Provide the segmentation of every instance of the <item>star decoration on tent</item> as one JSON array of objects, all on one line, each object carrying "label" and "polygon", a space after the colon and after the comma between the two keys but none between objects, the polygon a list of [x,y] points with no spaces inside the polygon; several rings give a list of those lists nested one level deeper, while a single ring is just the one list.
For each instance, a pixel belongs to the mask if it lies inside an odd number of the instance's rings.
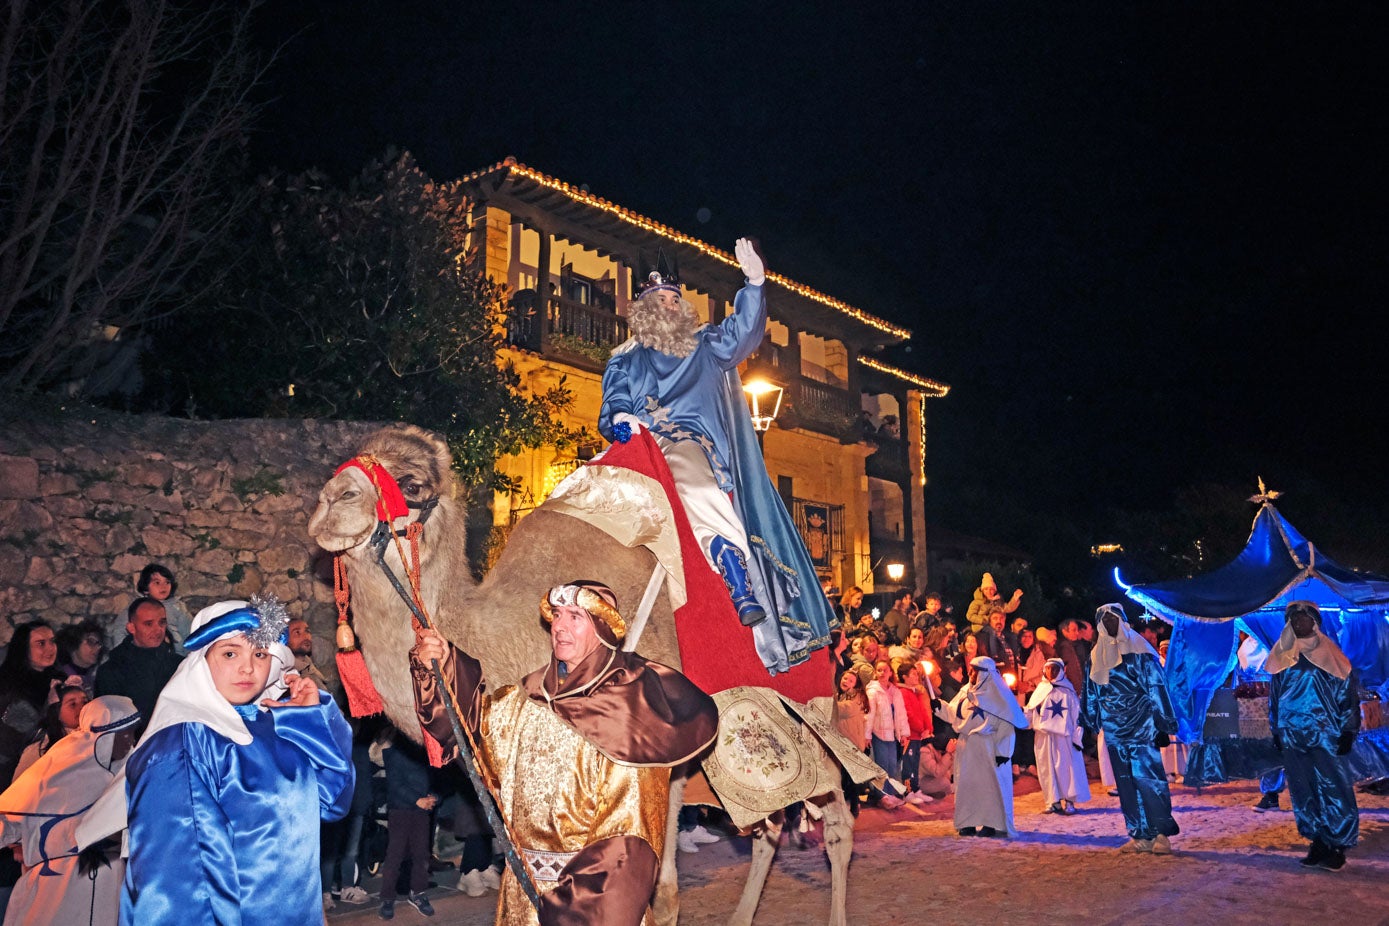
[{"label": "star decoration on tent", "polygon": [[1280,497],[1283,493],[1279,491],[1270,490],[1266,488],[1265,484],[1261,477],[1257,477],[1259,493],[1251,497],[1247,500],[1253,503],[1260,504],[1270,503]]},{"label": "star decoration on tent", "polygon": [[1064,697],[1049,701],[1045,708],[1046,712],[1055,717],[1064,717],[1066,706]]}]

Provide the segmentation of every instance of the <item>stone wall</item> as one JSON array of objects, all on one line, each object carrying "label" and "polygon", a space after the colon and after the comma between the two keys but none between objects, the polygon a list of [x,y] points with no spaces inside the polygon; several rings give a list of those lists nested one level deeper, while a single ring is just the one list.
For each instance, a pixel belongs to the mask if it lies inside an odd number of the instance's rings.
[{"label": "stone wall", "polygon": [[92,617],[122,632],[138,574],[148,562],[162,563],[176,574],[179,595],[192,614],[209,602],[270,592],[287,602],[291,614],[308,617],[317,639],[316,662],[331,663],[334,620],[330,559],[307,537],[307,523],[323,483],[376,425],[314,420],[252,420],[205,422],[52,409],[0,411],[0,614],[0,646],[7,642],[15,622],[34,615],[61,624]]}]

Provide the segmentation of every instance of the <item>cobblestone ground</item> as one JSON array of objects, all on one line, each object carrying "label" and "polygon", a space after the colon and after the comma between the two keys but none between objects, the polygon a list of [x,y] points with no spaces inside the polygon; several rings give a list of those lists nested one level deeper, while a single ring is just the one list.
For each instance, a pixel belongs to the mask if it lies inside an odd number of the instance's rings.
[{"label": "cobblestone ground", "polygon": [[[1361,794],[1361,843],[1340,873],[1304,870],[1296,862],[1306,853],[1290,812],[1256,813],[1250,809],[1259,796],[1253,782],[1238,782],[1197,791],[1177,785],[1172,794],[1181,831],[1170,857],[1134,856],[1114,851],[1125,840],[1117,801],[1095,782],[1096,798],[1073,818],[1044,815],[1034,779],[1023,778],[1016,801],[1017,837],[1008,841],[957,837],[951,825],[951,800],[889,812],[866,808],[858,819],[847,915],[850,924],[959,926],[982,923],[1114,924],[1118,926],[1264,926],[1325,923],[1329,926],[1389,926],[1389,798]],[[746,838],[703,846],[697,855],[681,854],[682,926],[722,926],[736,906],[750,854]],[[767,884],[755,922],[760,926],[826,923],[830,874],[823,852],[782,848]],[[451,889],[457,873],[440,872],[430,895],[438,913],[429,923],[483,926],[492,922],[496,894],[472,899]],[[331,924],[379,922],[375,898],[367,905],[333,911]],[[397,904],[396,923],[426,922],[411,906]]]}]

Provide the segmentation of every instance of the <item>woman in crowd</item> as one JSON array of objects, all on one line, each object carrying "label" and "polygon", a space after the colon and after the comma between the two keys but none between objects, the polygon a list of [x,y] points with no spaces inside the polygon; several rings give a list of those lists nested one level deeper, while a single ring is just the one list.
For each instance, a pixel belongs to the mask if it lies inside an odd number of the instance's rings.
[{"label": "woman in crowd", "polygon": [[864,594],[861,588],[853,586],[844,591],[836,608],[836,612],[841,622],[841,629],[847,633],[852,633],[858,624],[861,613],[861,608]]},{"label": "woman in crowd", "polygon": [[[1017,671],[1017,695],[1019,704],[1025,706],[1042,680],[1045,658],[1036,643],[1035,633],[1024,625],[1019,633],[1016,657]],[[1016,775],[1037,773],[1033,730],[1018,730],[1014,759],[1014,771]]]},{"label": "woman in crowd", "polygon": [[168,631],[171,636],[175,651],[181,654],[185,652],[184,642],[190,631],[191,623],[191,616],[180,599],[176,597],[177,582],[172,572],[165,566],[155,563],[150,563],[143,568],[137,582],[137,590],[140,595],[149,597],[163,604],[168,622]]},{"label": "woman in crowd", "polygon": [[973,632],[966,634],[961,645],[961,654],[960,658],[963,665],[968,665],[976,658],[982,655],[988,655],[983,652],[979,634]]},{"label": "woman in crowd", "polygon": [[99,622],[88,619],[79,623],[62,626],[56,633],[58,652],[58,669],[67,677],[79,677],[89,699],[95,696],[95,678],[97,667],[101,661],[105,647],[105,635]]},{"label": "woman in crowd", "polygon": [[867,721],[869,731],[872,759],[890,776],[882,790],[881,805],[890,810],[901,807],[905,793],[893,779],[900,771],[901,750],[909,741],[910,731],[902,690],[896,685],[891,664],[886,660],[879,660],[875,665],[875,678],[867,687],[869,706]]},{"label": "woman in crowd", "polygon": [[54,690],[64,677],[56,667],[57,653],[54,630],[47,622],[38,620],[16,626],[4,660],[0,667],[0,787],[8,786],[14,776],[16,767],[22,753],[38,732],[44,711]]},{"label": "woman in crowd", "polygon": [[[189,654],[161,693],[148,728],[126,767],[130,855],[121,907],[121,923],[142,926],[182,926],[187,923],[265,926],[323,921],[319,866],[319,821],[341,819],[351,802],[354,781],[350,730],[334,702],[309,679],[285,672],[294,659],[286,644],[289,616],[277,600],[220,602],[199,612],[184,643]],[[116,832],[125,821],[105,819],[83,828],[82,843]]]},{"label": "woman in crowd", "polygon": [[[55,667],[57,652],[53,628],[44,621],[36,620],[18,625],[12,634],[4,660],[0,665],[0,788],[8,787],[13,779],[20,757],[38,731],[50,694],[63,677]],[[8,848],[0,848],[0,914],[3,914],[10,891],[19,879],[21,871],[14,855]]]}]

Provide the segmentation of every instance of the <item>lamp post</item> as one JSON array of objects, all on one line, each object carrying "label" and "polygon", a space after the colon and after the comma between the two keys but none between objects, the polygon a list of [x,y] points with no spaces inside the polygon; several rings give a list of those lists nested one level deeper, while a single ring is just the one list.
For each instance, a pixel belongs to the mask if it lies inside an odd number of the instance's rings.
[{"label": "lamp post", "polygon": [[778,415],[784,391],[782,387],[763,379],[758,378],[749,381],[742,386],[748,397],[752,424],[761,448],[764,435]]},{"label": "lamp post", "polygon": [[886,563],[885,570],[886,574],[889,580],[895,583],[900,582],[905,573],[905,565],[897,562]]}]

